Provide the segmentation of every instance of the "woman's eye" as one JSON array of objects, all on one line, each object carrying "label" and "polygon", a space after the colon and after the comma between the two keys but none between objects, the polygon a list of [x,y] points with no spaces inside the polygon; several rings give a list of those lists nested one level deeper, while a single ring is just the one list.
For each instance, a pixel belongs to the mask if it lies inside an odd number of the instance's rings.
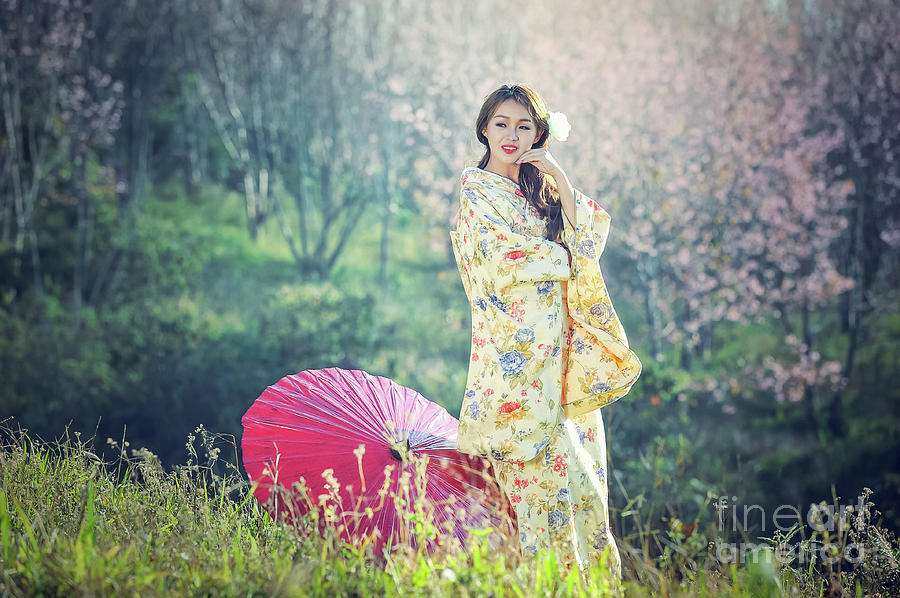
[{"label": "woman's eye", "polygon": [[[531,130],[529,126],[524,125],[519,128],[521,128],[525,130]],[[507,125],[504,123],[497,123],[495,124],[499,127],[504,127]]]}]

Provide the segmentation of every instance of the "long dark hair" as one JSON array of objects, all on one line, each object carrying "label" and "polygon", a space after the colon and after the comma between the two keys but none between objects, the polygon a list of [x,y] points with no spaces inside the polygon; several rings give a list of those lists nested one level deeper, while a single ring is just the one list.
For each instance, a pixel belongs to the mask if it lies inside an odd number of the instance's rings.
[{"label": "long dark hair", "polygon": [[[486,152],[478,164],[478,168],[484,169],[489,162],[491,154],[488,140],[482,132],[500,104],[509,99],[515,100],[527,109],[537,128],[541,133],[532,147],[546,147],[549,137],[548,112],[545,103],[538,93],[528,86],[514,84],[502,86],[487,96],[478,115],[475,128],[477,138],[486,148]],[[563,217],[559,191],[551,177],[546,177],[534,164],[522,163],[519,172],[519,185],[527,200],[547,222],[546,238],[559,243],[563,241]]]}]

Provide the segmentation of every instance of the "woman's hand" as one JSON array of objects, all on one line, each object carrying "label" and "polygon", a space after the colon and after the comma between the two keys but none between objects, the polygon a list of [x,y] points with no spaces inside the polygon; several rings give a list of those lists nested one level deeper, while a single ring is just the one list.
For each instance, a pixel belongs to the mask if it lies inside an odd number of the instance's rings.
[{"label": "woman's hand", "polygon": [[540,171],[553,177],[556,182],[560,195],[560,200],[563,212],[574,229],[576,211],[575,206],[574,189],[565,173],[546,147],[539,147],[524,152],[516,163],[528,162],[534,164]]},{"label": "woman's hand", "polygon": [[537,148],[533,148],[523,153],[515,163],[520,164],[527,162],[531,163],[538,168],[539,171],[551,176],[556,180],[560,179],[563,174],[562,169],[556,160],[550,153],[548,147],[541,147]]}]

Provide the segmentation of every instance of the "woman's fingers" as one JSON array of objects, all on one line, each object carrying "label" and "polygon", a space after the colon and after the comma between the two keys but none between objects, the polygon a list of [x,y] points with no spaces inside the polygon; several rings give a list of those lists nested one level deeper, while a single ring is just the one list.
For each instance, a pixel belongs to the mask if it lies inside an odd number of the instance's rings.
[{"label": "woman's fingers", "polygon": [[544,147],[535,148],[528,150],[521,155],[519,159],[521,160],[526,159],[531,160],[538,159],[543,157],[547,154],[548,148]]},{"label": "woman's fingers", "polygon": [[548,148],[544,147],[533,148],[525,152],[516,160],[515,164],[532,163],[541,172],[545,174],[549,174],[556,176],[554,173],[561,173],[561,169],[553,156],[549,152]]},{"label": "woman's fingers", "polygon": [[540,151],[541,148],[529,150],[522,154],[516,163],[522,163],[522,162],[539,160],[541,158]]}]

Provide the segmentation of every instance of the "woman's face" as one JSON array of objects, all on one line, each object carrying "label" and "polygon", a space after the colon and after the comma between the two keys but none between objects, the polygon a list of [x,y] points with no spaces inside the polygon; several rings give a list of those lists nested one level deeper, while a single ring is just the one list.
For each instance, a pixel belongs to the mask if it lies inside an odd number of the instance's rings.
[{"label": "woman's face", "polygon": [[523,153],[529,150],[539,137],[539,132],[528,110],[520,103],[512,99],[508,99],[501,103],[488,121],[486,127],[482,131],[488,141],[492,160],[498,160],[502,162],[513,163]]}]

